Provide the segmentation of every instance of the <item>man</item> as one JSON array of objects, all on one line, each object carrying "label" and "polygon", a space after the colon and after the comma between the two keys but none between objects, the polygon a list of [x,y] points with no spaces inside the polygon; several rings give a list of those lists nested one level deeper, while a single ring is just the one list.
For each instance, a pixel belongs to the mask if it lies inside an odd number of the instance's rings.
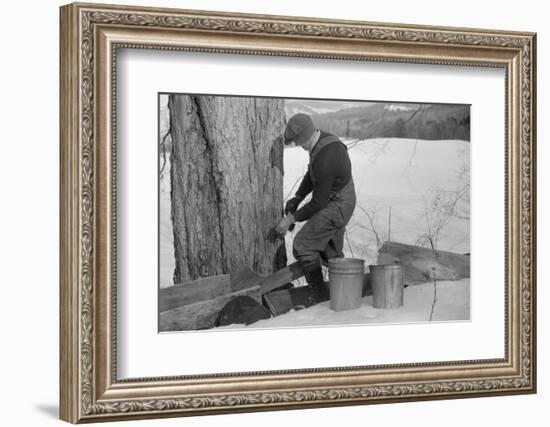
[{"label": "man", "polygon": [[[289,119],[284,134],[284,145],[294,143],[310,153],[308,171],[304,177],[295,195],[285,206],[285,217],[276,225],[276,232],[283,237],[293,223],[307,221],[294,238],[293,247],[294,256],[301,264],[308,284],[313,286],[323,284],[322,264],[334,257],[343,257],[343,249],[345,228],[353,213],[356,202],[356,197],[347,147],[335,136],[316,128],[308,114],[296,114]],[[313,194],[310,202],[299,208],[300,204],[311,191]]]}]

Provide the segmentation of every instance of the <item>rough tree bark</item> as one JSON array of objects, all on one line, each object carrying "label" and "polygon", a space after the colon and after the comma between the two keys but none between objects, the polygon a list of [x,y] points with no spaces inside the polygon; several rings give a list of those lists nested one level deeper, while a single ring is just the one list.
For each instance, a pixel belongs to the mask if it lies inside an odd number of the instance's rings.
[{"label": "rough tree bark", "polygon": [[284,101],[275,99],[180,95],[169,95],[172,146],[171,157],[171,201],[176,265],[173,283],[181,283],[203,277],[231,272],[248,267],[261,274],[269,274],[286,264],[286,253],[283,240],[271,241],[268,237],[269,232],[281,217],[283,202],[283,144],[280,137],[284,128]]}]

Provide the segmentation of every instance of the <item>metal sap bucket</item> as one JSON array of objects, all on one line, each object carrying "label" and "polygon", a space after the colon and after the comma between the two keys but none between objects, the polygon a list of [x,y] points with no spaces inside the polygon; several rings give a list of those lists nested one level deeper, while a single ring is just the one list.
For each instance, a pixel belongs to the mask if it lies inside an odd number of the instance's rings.
[{"label": "metal sap bucket", "polygon": [[360,259],[346,258],[333,258],[328,261],[329,275],[330,303],[331,309],[337,311],[349,310],[359,308],[361,304],[364,268],[364,260]]},{"label": "metal sap bucket", "polygon": [[370,276],[373,298],[373,307],[378,308],[397,308],[403,305],[404,276],[402,267],[398,264],[389,264],[387,265],[369,265]]}]

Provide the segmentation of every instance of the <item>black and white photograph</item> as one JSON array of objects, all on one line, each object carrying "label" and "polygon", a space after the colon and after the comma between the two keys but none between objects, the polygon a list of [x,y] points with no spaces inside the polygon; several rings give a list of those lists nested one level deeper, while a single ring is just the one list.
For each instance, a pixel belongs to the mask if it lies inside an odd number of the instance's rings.
[{"label": "black and white photograph", "polygon": [[185,93],[158,93],[158,110],[159,332],[256,328],[276,328],[401,323],[470,321],[470,105],[368,100],[308,99]]}]

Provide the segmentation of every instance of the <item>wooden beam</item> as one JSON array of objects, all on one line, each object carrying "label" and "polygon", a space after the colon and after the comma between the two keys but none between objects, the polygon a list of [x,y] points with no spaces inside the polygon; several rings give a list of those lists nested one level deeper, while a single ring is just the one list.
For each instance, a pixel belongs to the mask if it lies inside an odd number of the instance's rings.
[{"label": "wooden beam", "polygon": [[328,301],[330,297],[329,293],[328,282],[323,285],[318,285],[312,286],[310,285],[276,291],[271,292],[263,295],[264,301],[274,316],[286,313],[292,309],[301,308],[307,308],[325,301]]},{"label": "wooden beam", "polygon": [[164,312],[182,306],[187,305],[206,300],[209,300],[230,293],[231,289],[230,275],[224,274],[220,275],[207,277],[183,284],[179,284],[160,289],[159,294],[159,311]]},{"label": "wooden beam", "polygon": [[266,293],[284,285],[303,276],[303,272],[297,261],[267,277],[262,276],[248,268],[232,273],[206,277],[197,280],[160,289],[159,294],[159,312],[167,311],[181,306],[212,299],[224,295],[244,289],[250,288],[261,285],[261,292]]},{"label": "wooden beam", "polygon": [[387,242],[383,244],[379,251],[378,258],[378,265],[398,263],[403,267],[404,273],[404,283],[407,285],[414,285],[433,280],[433,274],[436,275],[437,280],[457,280],[470,277],[470,256],[451,252],[438,250],[434,251],[427,248],[395,242]]},{"label": "wooden beam", "polygon": [[266,278],[248,268],[229,274],[225,274],[207,277],[183,284],[176,285],[160,289],[159,295],[160,331],[181,330],[192,330],[213,327],[218,313],[229,300],[235,296],[242,295],[248,295],[254,297],[261,303],[261,294],[271,291],[303,276],[303,271],[299,264],[295,262]]},{"label": "wooden beam", "polygon": [[161,312],[159,318],[159,332],[207,329],[214,327],[220,311],[230,299],[236,296],[245,295],[250,296],[261,304],[260,286],[255,286],[216,297],[212,299],[201,301],[175,308],[171,310]]},{"label": "wooden beam", "polygon": [[261,285],[261,293],[265,294],[271,291],[303,276],[304,273],[302,268],[298,262],[295,262],[284,268],[279,270],[273,274],[264,279]]}]

